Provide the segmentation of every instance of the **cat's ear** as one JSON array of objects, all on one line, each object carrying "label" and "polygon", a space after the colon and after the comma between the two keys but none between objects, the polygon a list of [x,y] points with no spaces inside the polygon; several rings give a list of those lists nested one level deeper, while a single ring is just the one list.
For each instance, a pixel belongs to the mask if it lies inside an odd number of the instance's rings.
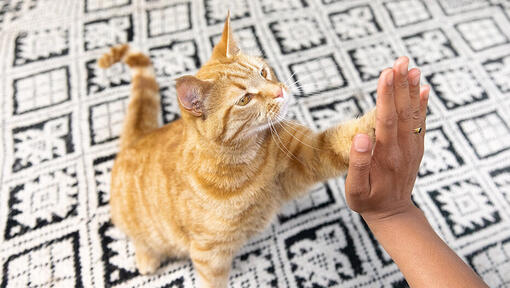
[{"label": "cat's ear", "polygon": [[207,81],[203,81],[193,76],[182,76],[176,80],[176,89],[179,102],[184,110],[197,117],[203,116],[204,110],[204,100],[212,85],[213,84]]},{"label": "cat's ear", "polygon": [[229,10],[224,26],[222,36],[218,44],[214,48],[212,54],[212,58],[229,58],[238,54],[240,50],[236,44],[233,35],[230,25],[230,10]]}]

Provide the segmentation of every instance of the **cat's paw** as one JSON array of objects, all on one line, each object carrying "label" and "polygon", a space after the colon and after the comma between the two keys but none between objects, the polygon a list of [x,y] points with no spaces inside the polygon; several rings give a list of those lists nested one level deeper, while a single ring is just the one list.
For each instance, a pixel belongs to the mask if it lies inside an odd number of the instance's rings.
[{"label": "cat's paw", "polygon": [[366,134],[372,139],[372,142],[375,142],[375,138],[376,120],[376,110],[375,108],[369,112],[362,117],[362,122],[363,122],[361,126],[363,130],[364,131],[359,131]]},{"label": "cat's paw", "polygon": [[161,258],[148,251],[145,249],[135,248],[135,259],[137,268],[140,274],[144,275],[153,274],[159,267],[161,260]]}]

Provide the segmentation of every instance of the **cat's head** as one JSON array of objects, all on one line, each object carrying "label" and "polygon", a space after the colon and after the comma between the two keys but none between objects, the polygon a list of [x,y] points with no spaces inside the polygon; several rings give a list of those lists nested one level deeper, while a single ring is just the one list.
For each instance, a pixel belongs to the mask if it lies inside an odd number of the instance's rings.
[{"label": "cat's head", "polygon": [[287,87],[277,79],[273,71],[262,58],[246,55],[242,53],[234,40],[230,24],[230,20],[227,16],[221,39],[214,48],[210,60],[197,72],[196,76],[184,76],[176,80],[176,86],[177,94],[184,120],[195,126],[199,133],[208,139],[225,143],[232,143],[244,139],[269,128],[270,123],[275,123],[282,120],[288,106],[290,96]]}]

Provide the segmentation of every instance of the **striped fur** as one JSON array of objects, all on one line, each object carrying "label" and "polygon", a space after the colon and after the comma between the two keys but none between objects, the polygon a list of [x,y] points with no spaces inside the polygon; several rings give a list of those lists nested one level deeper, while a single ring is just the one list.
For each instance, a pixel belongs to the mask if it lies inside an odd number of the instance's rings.
[{"label": "striped fur", "polygon": [[[194,76],[213,85],[199,98],[204,118],[193,115],[181,105],[182,115],[180,119],[157,129],[157,116],[159,112],[157,86],[147,57],[141,54],[131,54],[127,48],[115,47],[98,62],[105,67],[122,60],[133,69],[133,89],[121,139],[121,147],[112,171],[111,198],[111,213],[114,224],[126,233],[135,245],[137,267],[142,274],[153,273],[165,258],[190,257],[201,280],[201,287],[226,287],[232,258],[246,240],[266,227],[284,202],[301,195],[313,184],[341,174],[346,169],[352,137],[358,132],[373,133],[374,111],[361,118],[319,133],[290,121],[279,121],[288,99],[274,98],[284,87],[271,71],[266,79],[261,76],[260,69],[268,67],[263,60],[241,54],[232,40],[228,18],[222,39],[213,52],[213,56]],[[243,94],[249,92],[255,95],[246,106],[235,105]],[[266,124],[270,121],[278,122],[271,127]]]}]

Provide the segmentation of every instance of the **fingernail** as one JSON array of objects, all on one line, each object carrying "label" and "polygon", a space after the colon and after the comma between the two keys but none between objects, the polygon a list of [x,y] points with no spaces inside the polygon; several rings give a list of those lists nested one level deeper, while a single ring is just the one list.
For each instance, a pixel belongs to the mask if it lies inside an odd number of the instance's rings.
[{"label": "fingernail", "polygon": [[408,71],[408,61],[407,57],[402,57],[400,61],[401,61],[401,63],[407,63],[405,64],[406,65],[402,64],[400,67],[399,73],[404,76],[407,75]]},{"label": "fingernail", "polygon": [[393,84],[393,72],[391,69],[391,71],[387,73],[386,79],[386,83],[388,86],[392,86]]},{"label": "fingernail", "polygon": [[428,99],[430,91],[430,86],[426,85],[421,87],[420,88],[420,96],[426,89],[427,91],[423,95],[423,99],[426,100]]},{"label": "fingernail", "polygon": [[415,71],[416,76],[415,74],[414,77],[411,81],[411,84],[414,86],[418,85],[420,78],[420,76],[421,74],[419,70],[417,73]]},{"label": "fingernail", "polygon": [[354,147],[357,152],[363,153],[368,151],[370,147],[370,140],[368,136],[369,135],[361,134],[357,134],[354,139]]},{"label": "fingernail", "polygon": [[429,96],[430,90],[426,92],[423,98],[425,99],[423,100],[428,100]]}]

